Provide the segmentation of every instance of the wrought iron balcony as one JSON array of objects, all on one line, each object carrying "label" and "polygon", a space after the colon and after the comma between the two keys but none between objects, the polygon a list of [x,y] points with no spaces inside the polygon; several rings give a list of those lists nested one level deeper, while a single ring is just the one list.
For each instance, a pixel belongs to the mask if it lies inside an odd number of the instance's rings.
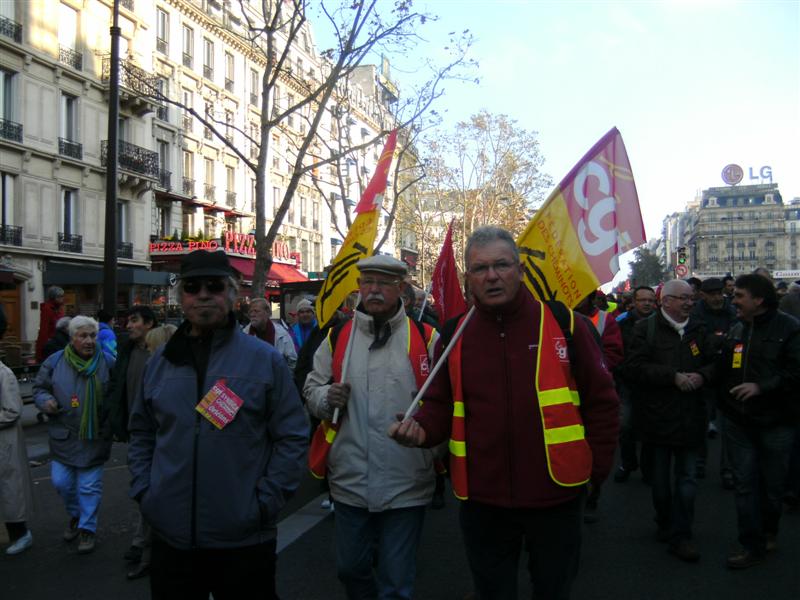
[{"label": "wrought iron balcony", "polygon": [[[131,172],[140,174],[158,180],[160,171],[159,166],[159,157],[157,153],[124,141],[119,142],[118,164],[124,170]],[[107,161],[108,141],[104,139],[101,144],[101,165],[106,166]]]},{"label": "wrought iron balcony", "polygon": [[0,138],[18,142],[22,142],[22,125],[12,121],[0,118]]},{"label": "wrought iron balcony", "polygon": [[[158,77],[137,66],[131,60],[120,59],[119,72],[120,94],[120,107],[129,110],[139,116],[156,109],[160,103],[155,98],[158,87]],[[110,56],[105,56],[103,60],[102,81],[107,84],[110,82],[111,62]]]},{"label": "wrought iron balcony", "polygon": [[234,92],[234,82],[233,80],[226,77],[225,80],[225,89],[230,92]]},{"label": "wrought iron balcony", "polygon": [[82,236],[73,234],[58,232],[58,248],[60,251],[82,253]]},{"label": "wrought iron balcony", "polygon": [[20,44],[22,40],[22,25],[5,17],[0,17],[0,35],[7,37]]},{"label": "wrought iron balcony", "polygon": [[63,46],[59,46],[59,62],[67,65],[79,71],[82,70],[83,58],[83,54],[71,48]]},{"label": "wrought iron balcony", "polygon": [[59,137],[59,154],[73,158],[78,160],[82,160],[82,144],[72,141],[68,139]]},{"label": "wrought iron balcony", "polygon": [[20,246],[22,245],[22,226],[0,225],[0,243],[9,245]]},{"label": "wrought iron balcony", "polygon": [[168,44],[166,40],[159,38],[157,38],[157,42],[156,43],[157,47],[157,51],[161,53],[166,55],[168,52]]},{"label": "wrought iron balcony", "polygon": [[204,198],[206,201],[213,202],[215,201],[215,185],[206,183],[204,186]]},{"label": "wrought iron balcony", "polygon": [[236,203],[236,193],[231,191],[227,191],[226,194],[226,203],[228,207],[234,208]]},{"label": "wrought iron balcony", "polygon": [[159,187],[167,191],[171,190],[171,172],[163,169],[159,171],[159,184],[158,182]]},{"label": "wrought iron balcony", "polygon": [[192,55],[185,52],[182,54],[182,58],[183,66],[184,66],[188,68],[193,68],[193,57]]},{"label": "wrought iron balcony", "polygon": [[203,70],[203,74],[204,78],[209,79],[213,79],[213,67],[212,67],[208,65],[204,65]]},{"label": "wrought iron balcony", "polygon": [[130,242],[119,242],[117,246],[117,254],[118,258],[122,258],[133,259],[133,244]]},{"label": "wrought iron balcony", "polygon": [[183,194],[187,196],[194,197],[195,195],[195,180],[188,178],[184,177],[182,181],[182,186]]}]

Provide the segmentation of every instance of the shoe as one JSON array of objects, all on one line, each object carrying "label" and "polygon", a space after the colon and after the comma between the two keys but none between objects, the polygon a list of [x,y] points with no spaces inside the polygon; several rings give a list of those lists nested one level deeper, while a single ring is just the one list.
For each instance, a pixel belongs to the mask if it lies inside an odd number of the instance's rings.
[{"label": "shoe", "polygon": [[320,507],[327,510],[333,510],[333,503],[329,497],[321,502]]},{"label": "shoe", "polygon": [[17,540],[6,549],[6,555],[14,555],[19,554],[26,550],[32,546],[33,539],[31,531],[27,530],[25,534]]},{"label": "shoe", "polygon": [[141,561],[143,550],[143,548],[138,546],[133,545],[124,553],[123,558],[127,561],[133,563],[138,563]]},{"label": "shoe", "polygon": [[94,550],[95,546],[95,533],[85,530],[81,530],[78,548],[78,554],[86,554],[90,553]]},{"label": "shoe", "polygon": [[444,497],[443,493],[439,492],[440,493],[434,493],[430,506],[431,510],[439,510],[444,508],[445,504]]},{"label": "shoe", "polygon": [[76,517],[72,517],[69,522],[68,527],[64,530],[63,537],[64,541],[69,542],[73,541],[78,537],[79,533],[78,524],[80,520]]},{"label": "shoe", "polygon": [[773,552],[777,549],[777,545],[776,534],[766,533],[766,539],[765,548],[767,553]]},{"label": "shoe", "polygon": [[127,572],[126,577],[130,580],[138,579],[149,575],[150,566],[149,563],[140,563],[131,570]]},{"label": "shoe", "polygon": [[759,564],[764,561],[765,557],[743,548],[738,548],[731,553],[727,558],[727,566],[732,569],[745,569]]},{"label": "shoe", "polygon": [[624,467],[620,466],[614,475],[614,481],[618,483],[625,483],[629,478],[632,472],[631,470],[626,470]]},{"label": "shoe", "polygon": [[706,475],[706,470],[705,465],[697,465],[696,467],[696,471],[695,475],[696,479],[704,479]]},{"label": "shoe", "polygon": [[732,473],[728,471],[722,473],[722,485],[723,489],[728,490],[735,490],[735,481]]},{"label": "shoe", "polygon": [[668,549],[670,553],[687,562],[695,562],[699,560],[700,554],[693,542],[687,539],[683,539],[675,543],[669,545]]}]

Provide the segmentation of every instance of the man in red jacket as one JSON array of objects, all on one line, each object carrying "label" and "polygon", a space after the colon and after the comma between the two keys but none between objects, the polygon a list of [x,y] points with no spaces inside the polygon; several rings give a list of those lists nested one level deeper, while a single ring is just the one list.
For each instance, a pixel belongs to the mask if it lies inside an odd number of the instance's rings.
[{"label": "man in red jacket", "polygon": [[[581,538],[582,508],[586,482],[601,483],[610,472],[618,431],[618,400],[611,375],[604,365],[600,350],[584,320],[575,318],[571,341],[567,342],[552,310],[534,299],[522,284],[523,271],[518,250],[509,232],[495,227],[482,227],[472,234],[466,248],[466,276],[477,310],[448,358],[448,369],[441,369],[414,418],[392,425],[388,433],[403,445],[432,447],[451,437],[451,471],[455,495],[461,498],[460,520],[468,561],[480,598],[517,598],[517,565],[523,543],[530,556],[529,567],[536,597],[566,600],[578,569]],[[581,398],[578,406],[573,401],[576,390]]]},{"label": "man in red jacket", "polygon": [[64,316],[64,290],[56,286],[51,286],[47,291],[47,300],[40,305],[40,325],[36,343],[36,357],[38,363],[44,361],[44,347],[48,340],[55,335],[57,321]]}]

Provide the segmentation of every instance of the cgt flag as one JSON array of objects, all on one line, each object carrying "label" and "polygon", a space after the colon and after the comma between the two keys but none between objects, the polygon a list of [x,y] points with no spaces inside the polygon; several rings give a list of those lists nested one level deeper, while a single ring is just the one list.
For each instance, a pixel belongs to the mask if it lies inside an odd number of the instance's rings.
[{"label": "cgt flag", "polygon": [[644,243],[646,239],[635,185],[623,141],[617,129],[613,128],[587,153],[562,181],[535,215],[518,241],[524,272],[524,280],[530,291],[541,300],[559,300],[572,309],[587,295],[601,284],[610,281],[619,270],[618,258],[621,254]]},{"label": "cgt flag", "polygon": [[452,231],[453,221],[451,221],[431,279],[431,293],[435,300],[441,323],[466,312],[467,308],[458,276],[452,244]]},{"label": "cgt flag", "polygon": [[316,313],[320,329],[325,326],[348,295],[357,289],[358,274],[355,265],[358,261],[371,255],[377,231],[381,202],[387,186],[388,175],[396,145],[397,130],[393,130],[389,135],[382,154],[377,164],[375,173],[355,209],[357,214],[323,284],[316,301]]}]

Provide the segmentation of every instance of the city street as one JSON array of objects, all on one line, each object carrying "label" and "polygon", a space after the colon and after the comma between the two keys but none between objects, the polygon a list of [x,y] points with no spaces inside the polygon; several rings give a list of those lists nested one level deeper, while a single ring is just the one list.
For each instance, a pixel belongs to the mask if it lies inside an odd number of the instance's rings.
[{"label": "city street", "polygon": [[[711,455],[708,478],[700,482],[696,513],[695,537],[703,558],[696,564],[686,564],[668,554],[665,546],[656,542],[649,491],[636,472],[626,484],[605,483],[597,523],[586,526],[580,575],[572,596],[577,599],[653,600],[690,599],[749,600],[756,596],[778,600],[793,600],[800,597],[800,572],[797,568],[797,557],[800,553],[800,514],[785,514],[777,550],[763,565],[741,572],[730,572],[723,563],[735,536],[735,517],[732,493],[722,490],[716,470],[720,441],[710,441]],[[50,481],[48,464],[33,468],[37,514],[30,524],[34,535],[34,547],[16,558],[0,554],[0,577],[3,600],[85,599],[106,598],[120,600],[149,598],[147,579],[127,581],[123,555],[130,542],[136,519],[136,508],[126,495],[128,480],[124,445],[116,445],[107,467],[96,552],[87,556],[77,555],[75,544],[66,544],[60,539],[67,517]],[[279,526],[278,590],[282,599],[335,600],[345,597],[336,578],[333,547],[335,516],[318,506],[322,496],[318,482],[308,477],[285,513]],[[462,600],[471,590],[471,583],[460,541],[455,498],[448,496],[445,510],[428,512],[418,560],[417,597],[422,600]],[[26,431],[31,457],[40,461],[46,445],[46,429],[28,414]],[[524,569],[519,572],[523,599],[530,596]]]}]

